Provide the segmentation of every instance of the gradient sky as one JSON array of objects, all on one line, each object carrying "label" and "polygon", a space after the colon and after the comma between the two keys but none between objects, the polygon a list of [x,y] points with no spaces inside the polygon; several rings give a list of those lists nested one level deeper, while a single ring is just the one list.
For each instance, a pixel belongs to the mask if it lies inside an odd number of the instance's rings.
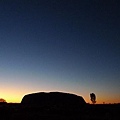
[{"label": "gradient sky", "polygon": [[120,0],[0,0],[0,98],[4,98],[8,102],[21,102],[22,97],[26,94],[34,92],[46,92],[55,91],[68,92],[83,96],[86,102],[91,102],[89,95],[92,92],[96,94],[97,98],[97,103],[109,103],[120,102]]}]

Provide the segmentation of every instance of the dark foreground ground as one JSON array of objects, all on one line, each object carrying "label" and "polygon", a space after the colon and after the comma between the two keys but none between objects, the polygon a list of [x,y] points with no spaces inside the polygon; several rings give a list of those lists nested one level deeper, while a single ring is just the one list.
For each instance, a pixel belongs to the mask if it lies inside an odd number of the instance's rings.
[{"label": "dark foreground ground", "polygon": [[49,119],[54,120],[120,120],[120,104],[100,104],[94,105],[88,104],[83,107],[82,107],[78,109],[66,109],[55,107],[51,108],[47,106],[42,107],[34,106],[34,107],[22,105],[20,104],[12,104],[8,103],[10,104],[4,104],[0,105],[0,120],[51,120]]}]

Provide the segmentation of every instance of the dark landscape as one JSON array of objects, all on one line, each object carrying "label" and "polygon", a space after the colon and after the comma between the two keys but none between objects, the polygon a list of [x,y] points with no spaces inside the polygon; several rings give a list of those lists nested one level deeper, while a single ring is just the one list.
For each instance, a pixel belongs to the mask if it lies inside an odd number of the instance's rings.
[{"label": "dark landscape", "polygon": [[81,96],[78,96],[73,94],[56,92],[52,92],[50,93],[37,93],[26,95],[23,98],[21,102],[22,103],[0,103],[0,120],[43,120],[47,120],[51,119],[56,120],[119,120],[120,118],[120,113],[119,115],[120,108],[120,104],[87,104]]},{"label": "dark landscape", "polygon": [[[0,0],[0,120],[73,120],[120,120],[120,0]],[[40,92],[38,93],[31,93],[33,92]]]}]

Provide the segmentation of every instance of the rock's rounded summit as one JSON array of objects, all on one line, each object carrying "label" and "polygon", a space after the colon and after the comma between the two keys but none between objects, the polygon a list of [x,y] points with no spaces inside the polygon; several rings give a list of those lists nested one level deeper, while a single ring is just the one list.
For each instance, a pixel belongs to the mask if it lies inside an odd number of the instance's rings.
[{"label": "rock's rounded summit", "polygon": [[81,105],[85,105],[86,103],[84,99],[82,98],[84,97],[78,96],[74,94],[59,92],[48,92],[50,93],[42,92],[37,92],[39,93],[34,93],[25,95],[22,100],[21,103],[22,104],[29,105],[33,106],[31,105],[44,106],[50,106],[54,107],[52,106],[63,107],[77,107]]}]

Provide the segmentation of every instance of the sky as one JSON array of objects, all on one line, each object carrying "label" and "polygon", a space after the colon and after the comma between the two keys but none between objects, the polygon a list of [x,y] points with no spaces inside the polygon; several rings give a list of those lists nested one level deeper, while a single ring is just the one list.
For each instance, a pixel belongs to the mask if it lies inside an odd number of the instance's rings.
[{"label": "sky", "polygon": [[120,103],[120,0],[0,0],[0,98],[4,98],[8,102],[21,102],[23,95],[36,92],[48,92],[55,91],[71,93],[82,96],[87,103],[91,103],[90,98],[90,93],[95,93],[97,103]]}]

